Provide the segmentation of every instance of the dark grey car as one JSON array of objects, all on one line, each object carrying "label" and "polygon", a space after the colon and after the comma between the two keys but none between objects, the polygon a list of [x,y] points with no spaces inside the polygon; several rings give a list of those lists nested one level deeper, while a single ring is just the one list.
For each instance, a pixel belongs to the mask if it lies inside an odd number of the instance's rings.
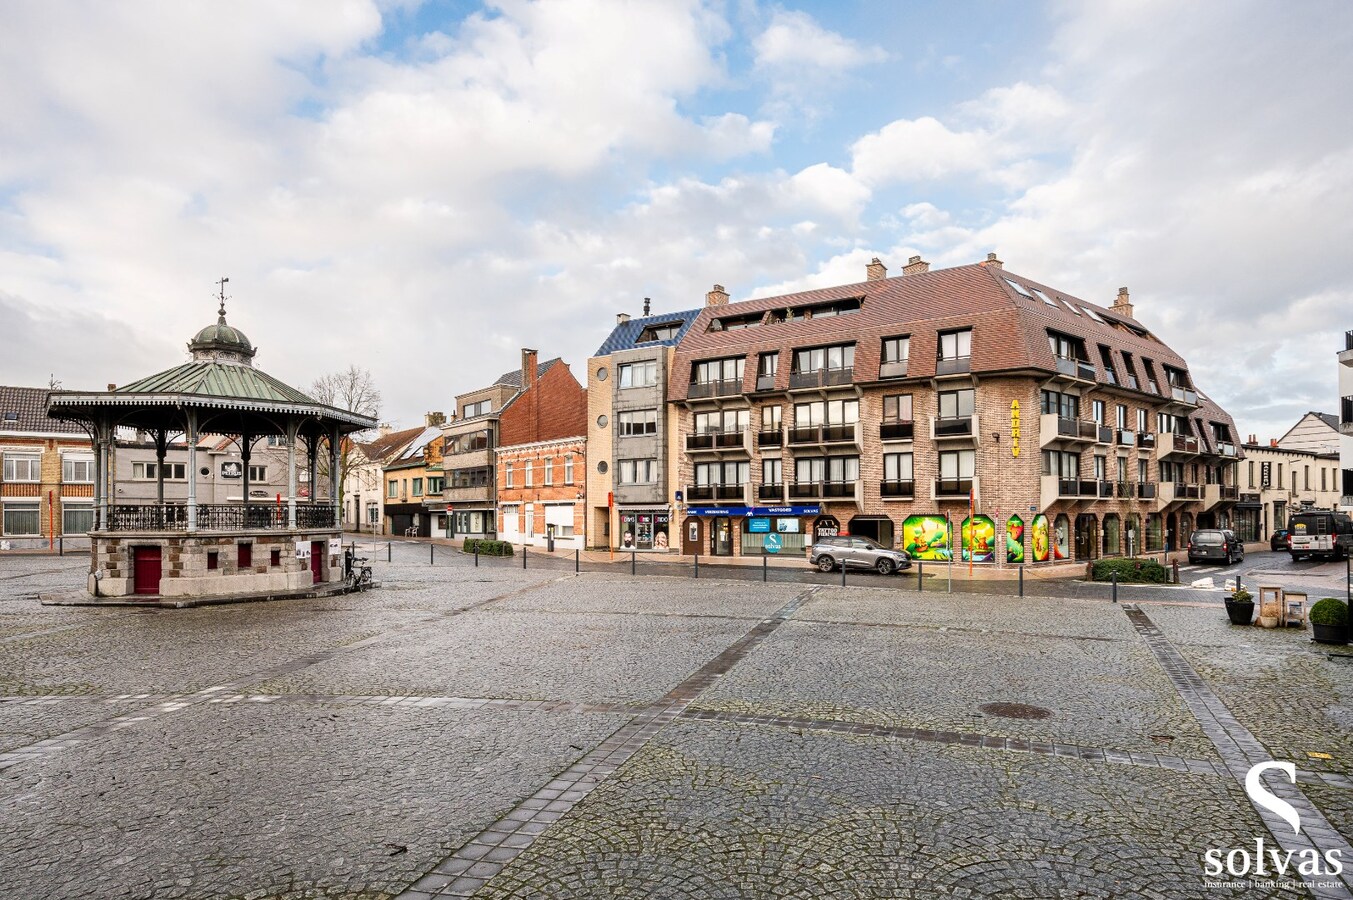
[{"label": "dark grey car", "polygon": [[885,575],[908,569],[911,564],[910,556],[903,551],[884,548],[873,540],[857,536],[844,535],[820,539],[809,548],[808,555],[810,563],[823,572],[830,572],[841,566],[848,568],[873,569]]},{"label": "dark grey car", "polygon": [[1191,535],[1187,550],[1189,563],[1214,562],[1229,565],[1244,559],[1244,546],[1231,531],[1222,529],[1204,529],[1196,531]]}]

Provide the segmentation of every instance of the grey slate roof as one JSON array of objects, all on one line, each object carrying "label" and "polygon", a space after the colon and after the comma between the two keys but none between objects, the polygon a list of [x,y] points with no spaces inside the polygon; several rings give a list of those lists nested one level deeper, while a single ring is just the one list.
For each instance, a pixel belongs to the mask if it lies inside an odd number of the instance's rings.
[{"label": "grey slate roof", "polygon": [[[522,388],[521,370],[519,368],[503,374],[492,384],[514,387],[518,389]],[[542,377],[548,369],[556,363],[561,362],[561,358],[556,357],[537,364],[537,378]]]},{"label": "grey slate roof", "polygon": [[649,326],[681,322],[681,327],[673,338],[663,341],[644,342],[641,346],[668,346],[676,344],[684,336],[700,313],[700,308],[633,319],[616,325],[594,356],[603,356],[622,350],[632,349],[641,345],[638,340],[644,329]]},{"label": "grey slate roof", "polygon": [[1337,431],[1340,429],[1340,421],[1338,416],[1328,413],[1314,412],[1318,417],[1333,429]]},{"label": "grey slate roof", "polygon": [[85,430],[77,423],[50,419],[47,415],[47,389],[4,386],[0,386],[0,432],[63,433],[86,435]]}]

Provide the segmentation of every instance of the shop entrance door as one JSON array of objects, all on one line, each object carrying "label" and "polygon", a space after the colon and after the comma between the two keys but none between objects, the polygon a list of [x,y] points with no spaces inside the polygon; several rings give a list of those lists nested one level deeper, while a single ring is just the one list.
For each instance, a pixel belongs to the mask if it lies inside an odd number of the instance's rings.
[{"label": "shop entrance door", "polygon": [[1083,514],[1077,517],[1075,525],[1075,560],[1082,561],[1093,559],[1099,542],[1097,517],[1092,514]]},{"label": "shop entrance door", "polygon": [[711,527],[711,554],[717,556],[731,556],[733,552],[733,533],[731,517],[722,516],[715,519]]}]

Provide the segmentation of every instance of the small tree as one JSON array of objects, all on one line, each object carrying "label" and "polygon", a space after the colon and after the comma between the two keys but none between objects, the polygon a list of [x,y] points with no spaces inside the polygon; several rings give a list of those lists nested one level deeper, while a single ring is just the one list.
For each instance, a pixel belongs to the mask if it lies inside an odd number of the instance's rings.
[{"label": "small tree", "polygon": [[[378,417],[382,398],[369,371],[352,364],[345,370],[324,375],[314,381],[310,390],[311,395],[321,403],[372,418]],[[348,435],[340,441],[338,478],[339,492],[337,499],[340,509],[343,508],[346,480],[351,470],[366,459],[356,444],[372,437],[372,431],[366,430]],[[329,477],[329,457],[322,454],[317,460],[319,475]],[[357,518],[360,524],[360,510]]]}]

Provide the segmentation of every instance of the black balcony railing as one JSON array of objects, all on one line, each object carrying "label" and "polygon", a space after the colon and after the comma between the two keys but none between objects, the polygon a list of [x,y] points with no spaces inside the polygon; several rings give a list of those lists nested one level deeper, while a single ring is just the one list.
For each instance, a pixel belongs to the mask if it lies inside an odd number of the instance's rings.
[{"label": "black balcony railing", "polygon": [[1136,495],[1136,484],[1129,482],[1117,482],[1117,496],[1124,499],[1131,498]]},{"label": "black balcony railing", "polygon": [[1114,495],[1114,483],[1110,481],[1099,481],[1097,484],[1098,488],[1097,495],[1100,498],[1112,498]]},{"label": "black balcony railing", "polygon": [[1058,478],[1058,496],[1063,497],[1074,497],[1079,496],[1079,481],[1076,479],[1064,479]]},{"label": "black balcony railing", "polygon": [[973,436],[973,416],[961,416],[959,417],[937,417],[934,421],[935,437],[962,437]]},{"label": "black balcony railing", "polygon": [[1222,501],[1237,501],[1239,498],[1239,493],[1238,486],[1234,485],[1221,485],[1219,494]]},{"label": "black balcony railing", "polygon": [[856,434],[856,425],[851,423],[846,425],[824,425],[795,427],[790,430],[789,439],[789,444],[794,445],[854,442]]},{"label": "black balcony railing", "polygon": [[1156,442],[1156,437],[1154,433],[1144,432],[1139,432],[1137,435],[1137,446],[1144,449],[1154,449]]},{"label": "black balcony railing", "polygon": [[853,367],[840,367],[836,368],[824,368],[811,371],[791,372],[790,379],[790,389],[811,388],[850,384],[853,380]]},{"label": "black balcony railing", "polygon": [[713,501],[715,498],[715,486],[710,485],[687,486],[686,500],[690,502]]},{"label": "black balcony railing", "polygon": [[885,421],[880,426],[880,439],[885,441],[894,440],[914,440],[914,421],[898,421]]},{"label": "black balcony railing", "polygon": [[856,486],[856,481],[837,481],[835,482],[797,482],[790,485],[790,499],[837,498],[854,498]]},{"label": "black balcony railing", "polygon": [[1236,445],[1228,441],[1218,441],[1216,444],[1216,455],[1220,456],[1233,458],[1238,457],[1238,451]]},{"label": "black balcony railing", "polygon": [[768,501],[782,502],[784,497],[784,485],[781,483],[765,484],[763,483],[757,487],[757,500]]},{"label": "black balcony railing", "polygon": [[812,482],[804,483],[793,483],[789,485],[789,494],[791,499],[817,499],[822,496],[820,483]]},{"label": "black balcony railing", "polygon": [[775,379],[775,375],[758,375],[755,390],[758,392],[766,392],[774,389]]},{"label": "black balcony railing", "polygon": [[1117,443],[1122,446],[1133,446],[1136,442],[1136,433],[1130,430],[1119,428],[1117,431]]},{"label": "black balcony railing", "polygon": [[715,491],[716,499],[723,501],[726,500],[741,500],[745,498],[746,494],[746,488],[745,484],[721,484],[715,486]]},{"label": "black balcony railing", "polygon": [[880,496],[886,498],[914,498],[914,480],[890,480],[881,482],[880,489]]},{"label": "black balcony railing", "polygon": [[880,371],[879,375],[880,379],[898,378],[907,376],[908,366],[908,361],[905,360],[890,362],[882,362],[880,365]]},{"label": "black balcony railing", "polygon": [[935,497],[967,497],[973,488],[973,479],[936,479],[935,484]]},{"label": "black balcony railing", "polygon": [[1341,398],[1341,424],[1347,424],[1353,423],[1353,396],[1349,396]]},{"label": "black balcony railing", "polygon": [[1148,482],[1141,482],[1136,485],[1137,489],[1137,495],[1139,499],[1154,499],[1156,496],[1156,484]]},{"label": "black balcony railing", "polygon": [[1092,381],[1096,380],[1096,374],[1094,365],[1086,360],[1060,356],[1055,358],[1055,365],[1058,372],[1075,378]]},{"label": "black balcony railing", "polygon": [[962,357],[941,358],[936,361],[936,374],[941,375],[960,374],[970,372],[970,368],[971,358],[967,356]]},{"label": "black balcony railing", "polygon": [[1097,425],[1096,442],[1103,444],[1111,444],[1114,440],[1114,429],[1105,425]]},{"label": "black balcony railing", "polygon": [[1173,494],[1175,500],[1200,499],[1201,495],[1201,487],[1198,485],[1177,482],[1173,484]]},{"label": "black balcony railing", "polygon": [[767,431],[760,431],[757,436],[757,446],[762,448],[769,447],[778,447],[783,445],[784,439],[783,431],[779,429]]},{"label": "black balcony railing", "polygon": [[1199,453],[1199,443],[1197,437],[1174,434],[1172,437],[1172,447],[1174,451],[1178,452]]},{"label": "black balcony railing", "polygon": [[1177,402],[1194,406],[1198,405],[1198,395],[1195,391],[1187,387],[1176,385],[1171,385],[1171,399]]},{"label": "black balcony railing", "polygon": [[688,398],[695,399],[742,394],[742,382],[738,380],[722,380],[724,381],[691,382],[688,391]]},{"label": "black balcony railing", "polygon": [[744,433],[740,431],[712,431],[703,433],[688,435],[686,441],[687,450],[728,449],[744,448]]},{"label": "black balcony railing", "polygon": [[1057,421],[1057,431],[1059,437],[1081,440],[1094,441],[1098,436],[1098,427],[1095,422],[1059,417]]}]

